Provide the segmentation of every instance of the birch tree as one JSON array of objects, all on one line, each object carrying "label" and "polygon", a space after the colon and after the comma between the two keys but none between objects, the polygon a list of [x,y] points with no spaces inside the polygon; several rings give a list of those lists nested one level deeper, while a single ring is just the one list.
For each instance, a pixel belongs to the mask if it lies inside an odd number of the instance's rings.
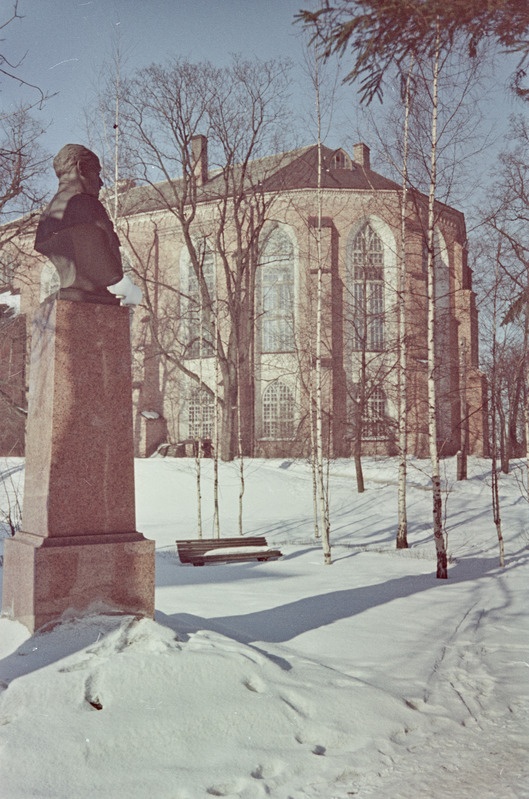
[{"label": "birch tree", "polygon": [[[25,278],[18,265],[28,256],[25,252],[22,256],[19,247],[20,237],[33,226],[35,212],[42,206],[46,193],[43,179],[49,168],[49,157],[40,144],[40,138],[46,128],[37,117],[48,97],[40,88],[26,81],[23,76],[23,58],[10,60],[6,54],[5,41],[2,37],[0,43],[0,293],[12,294]],[[26,329],[22,317],[16,315],[11,304],[0,302],[0,355],[3,363],[0,378],[0,410],[3,428],[3,445],[11,447],[20,455],[23,451],[23,438],[25,410],[23,367]],[[16,0],[0,9],[0,38],[10,25],[24,24],[19,12],[19,4]],[[5,107],[1,100],[1,92],[6,83],[16,81],[20,91],[19,105]]]},{"label": "birch tree", "polygon": [[431,119],[430,184],[428,198],[427,260],[428,342],[428,433],[430,454],[433,508],[433,533],[437,558],[437,578],[446,579],[448,575],[447,566],[447,556],[443,531],[443,511],[437,437],[437,384],[438,358],[436,336],[435,255],[435,207],[437,180],[438,102],[440,52],[440,20],[436,21],[437,30],[436,45],[433,57]]},{"label": "birch tree", "polygon": [[316,326],[314,342],[314,389],[311,393],[311,412],[315,418],[311,420],[314,472],[314,486],[316,493],[314,500],[315,514],[315,529],[321,538],[325,564],[330,565],[332,560],[330,537],[331,533],[328,483],[326,479],[324,457],[323,394],[323,348],[324,290],[323,286],[324,262],[322,243],[323,213],[323,199],[322,176],[323,171],[322,148],[322,93],[321,89],[322,77],[321,57],[316,44],[312,52],[308,51],[309,69],[314,91],[314,103],[317,139],[317,157],[316,224],[314,230],[316,241]]},{"label": "birch tree", "polygon": [[[48,168],[48,154],[44,152],[38,141],[46,128],[35,116],[43,107],[49,96],[36,86],[23,78],[23,57],[11,61],[0,48],[0,92],[2,85],[9,81],[15,81],[22,90],[20,103],[16,107],[4,108],[0,105],[0,258],[2,246],[7,242],[11,242],[33,222],[31,215],[42,204],[45,194],[40,181]],[[11,24],[22,24],[23,18],[19,12],[19,0],[13,0],[9,10],[3,9],[0,13],[0,37]],[[0,47],[5,40],[0,39]]]},{"label": "birch tree", "polygon": [[[503,462],[505,467],[509,457],[520,454],[520,443],[528,461],[529,393],[529,251],[529,240],[527,232],[529,194],[528,190],[529,162],[527,158],[527,148],[529,141],[529,127],[525,118],[520,115],[511,119],[511,147],[500,155],[498,180],[490,192],[489,207],[484,215],[487,227],[493,230],[501,243],[501,250],[496,260],[502,276],[502,281],[507,283],[510,302],[502,322],[509,331],[508,346],[503,349],[502,357],[495,365],[497,394],[501,391],[504,402],[497,407],[497,413],[505,418],[501,428],[505,444],[500,443],[500,451],[507,450]],[[519,423],[521,415],[523,419],[522,430]],[[502,371],[505,379],[500,381]]]},{"label": "birch tree", "polygon": [[400,237],[398,257],[397,294],[398,338],[398,360],[397,381],[399,401],[398,406],[399,417],[398,422],[398,519],[396,541],[396,549],[408,548],[407,534],[408,530],[407,515],[407,458],[408,454],[407,437],[408,418],[407,389],[407,346],[406,323],[406,301],[407,267],[406,253],[408,174],[409,128],[411,99],[411,85],[414,63],[413,56],[410,56],[403,91],[404,108],[402,170],[402,186],[400,208]]},{"label": "birch tree", "polygon": [[458,14],[452,1],[442,5],[434,0],[413,0],[405,5],[387,0],[345,0],[332,7],[327,3],[315,11],[301,11],[299,17],[304,24],[313,30],[315,37],[321,37],[321,25],[326,26],[326,54],[343,54],[351,49],[353,54],[352,67],[345,80],[358,81],[362,101],[369,103],[376,97],[382,98],[383,81],[391,71],[403,72],[405,62],[410,56],[421,65],[432,63],[431,80],[429,84],[430,110],[430,133],[426,238],[427,244],[428,348],[428,426],[433,502],[433,532],[437,556],[437,578],[447,578],[447,557],[443,531],[443,517],[437,434],[437,384],[438,358],[436,350],[435,226],[438,156],[439,74],[442,60],[451,52],[458,37],[465,43],[471,55],[475,55],[478,43],[484,38],[490,36],[520,52],[522,61],[529,55],[529,46],[515,38],[529,27],[529,14],[519,14],[513,2],[501,3],[492,10],[470,1],[465,14],[458,3]]},{"label": "birch tree", "polygon": [[[277,152],[289,113],[286,104],[289,65],[283,61],[252,62],[236,58],[225,68],[179,59],[146,68],[121,81],[121,143],[143,184],[149,187],[151,199],[173,220],[203,298],[203,318],[209,344],[218,354],[220,375],[222,415],[221,450],[223,459],[233,459],[239,452],[253,453],[253,369],[254,299],[259,237],[266,221],[269,205],[273,200],[264,191],[266,176],[263,167],[258,175],[252,172],[251,164],[269,152]],[[182,288],[142,268],[147,304],[155,292],[165,293],[165,319],[152,318],[151,333],[161,355],[191,382],[201,385],[197,362],[189,358],[183,345],[184,330],[178,320],[180,305],[195,302]],[[215,284],[219,292],[216,306],[202,268],[197,242],[206,239],[215,259]],[[134,191],[127,193],[128,212],[133,213]],[[208,175],[203,172],[206,142],[207,133]],[[127,227],[126,211],[121,226]],[[214,321],[214,307],[220,319]]]},{"label": "birch tree", "polygon": [[499,406],[496,381],[497,375],[496,367],[498,362],[498,310],[499,266],[499,260],[501,256],[501,243],[498,243],[495,262],[495,278],[493,288],[492,346],[491,356],[492,362],[491,383],[490,387],[491,399],[491,494],[493,518],[497,534],[499,549],[499,567],[505,567],[504,548],[504,542],[502,529],[499,487],[497,420],[497,410]]}]

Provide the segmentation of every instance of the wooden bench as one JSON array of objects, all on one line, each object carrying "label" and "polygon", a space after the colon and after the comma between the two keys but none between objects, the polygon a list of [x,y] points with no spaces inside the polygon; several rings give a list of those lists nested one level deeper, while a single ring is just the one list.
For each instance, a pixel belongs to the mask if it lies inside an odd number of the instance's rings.
[{"label": "wooden bench", "polygon": [[227,538],[176,540],[177,549],[180,560],[183,564],[191,564],[195,566],[202,566],[206,564],[213,564],[251,561],[255,560],[262,561],[274,560],[283,556],[280,550],[269,548],[265,537],[240,537]]}]

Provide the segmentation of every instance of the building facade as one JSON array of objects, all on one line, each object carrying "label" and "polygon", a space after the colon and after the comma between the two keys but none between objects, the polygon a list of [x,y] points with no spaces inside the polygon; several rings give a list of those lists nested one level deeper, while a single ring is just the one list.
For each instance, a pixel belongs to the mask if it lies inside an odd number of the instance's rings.
[{"label": "building facade", "polygon": [[[199,136],[193,142],[194,169],[191,200],[174,210],[171,189],[181,187],[175,205],[182,199],[182,182],[125,187],[118,226],[126,264],[144,290],[144,303],[132,313],[134,402],[137,454],[150,455],[159,448],[180,454],[209,453],[216,445],[228,458],[239,452],[258,457],[306,457],[312,447],[316,393],[321,392],[325,446],[331,457],[347,457],[360,447],[364,454],[395,453],[401,384],[398,367],[399,319],[398,288],[404,292],[408,450],[419,457],[428,455],[427,271],[426,198],[412,191],[407,198],[404,252],[401,245],[401,187],[371,169],[369,149],[363,144],[355,145],[353,159],[344,149],[332,150],[313,146],[254,162],[239,194],[230,187],[222,171],[208,171],[206,138]],[[435,256],[437,415],[440,453],[453,454],[464,446],[469,453],[486,454],[485,384],[478,366],[478,317],[467,258],[465,220],[459,211],[439,204],[436,209]],[[24,312],[58,288],[52,266],[41,262],[30,270],[34,278],[20,287]],[[405,264],[404,285],[398,281],[402,258]]]}]

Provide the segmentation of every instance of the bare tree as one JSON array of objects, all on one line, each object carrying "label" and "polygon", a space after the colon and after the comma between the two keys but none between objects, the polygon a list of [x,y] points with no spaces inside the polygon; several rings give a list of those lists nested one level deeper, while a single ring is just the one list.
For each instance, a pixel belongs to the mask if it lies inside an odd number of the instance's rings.
[{"label": "bare tree", "polygon": [[0,291],[0,452],[5,455],[23,456],[24,446],[24,434],[26,413],[25,408],[25,381],[26,333],[25,319],[19,315],[13,306],[17,300],[16,296],[10,292],[4,292]]},{"label": "bare tree", "polygon": [[[436,219],[439,198],[440,138],[457,112],[457,107],[443,119],[439,104],[440,77],[458,41],[462,42],[472,56],[476,55],[478,43],[489,36],[519,51],[523,59],[527,54],[527,47],[517,37],[529,24],[526,13],[519,13],[514,3],[503,3],[499,9],[484,9],[475,4],[462,16],[459,4],[448,2],[442,6],[432,0],[413,0],[405,6],[388,0],[345,0],[333,6],[326,3],[315,11],[302,11],[298,17],[320,39],[322,27],[327,55],[352,51],[352,67],[345,80],[360,81],[361,100],[369,104],[374,97],[382,98],[383,81],[390,75],[405,73],[411,55],[422,72],[422,94],[426,99],[426,112],[422,118],[429,120],[428,145],[425,149],[420,143],[415,153],[418,163],[423,165],[424,181],[414,185],[429,198],[425,209],[421,192],[414,191],[413,195],[418,202],[417,214],[425,220],[425,237],[427,245],[428,347],[428,398],[429,438],[432,472],[434,537],[437,554],[437,577],[447,578],[447,558],[442,526],[442,503],[437,430],[438,394],[441,361],[438,352],[439,288],[436,284]],[[452,159],[452,174],[455,174],[455,159]],[[414,85],[414,105],[417,90]],[[430,76],[425,74],[430,66]],[[410,151],[408,161],[414,156]],[[507,19],[512,25],[511,31]]]},{"label": "bare tree", "polygon": [[317,278],[316,301],[316,327],[314,356],[315,366],[315,447],[314,458],[316,466],[315,470],[318,502],[317,503],[319,519],[318,527],[321,531],[322,544],[324,556],[324,563],[328,565],[332,563],[332,559],[330,539],[330,521],[328,487],[325,480],[324,459],[323,404],[322,381],[323,309],[323,282],[324,262],[322,248],[323,207],[322,184],[322,119],[321,110],[320,67],[318,54],[316,50],[315,54],[313,75],[317,126],[317,152],[318,156],[317,175],[317,216],[315,229],[316,245],[316,270]]},{"label": "bare tree", "polygon": [[[4,109],[0,107],[0,250],[7,241],[11,241],[22,232],[22,227],[31,224],[31,212],[42,203],[44,194],[39,181],[47,166],[47,156],[39,145],[38,140],[45,128],[31,114],[35,108],[42,109],[47,97],[41,89],[25,80],[21,73],[23,58],[11,63],[4,54],[0,52],[0,82],[13,81],[30,91],[30,100],[20,103],[16,108]],[[11,11],[0,16],[0,32],[4,30],[11,24],[23,18],[19,11],[19,0],[14,0],[11,5]]]},{"label": "bare tree", "polygon": [[[27,261],[27,253],[21,251],[21,239],[34,225],[34,213],[42,204],[45,194],[41,180],[48,167],[48,158],[38,141],[45,128],[36,118],[35,109],[41,109],[46,97],[42,90],[23,79],[20,68],[24,60],[11,61],[0,51],[0,87],[8,81],[14,81],[29,92],[29,99],[15,107],[3,108],[0,103],[0,294],[5,294],[5,301],[0,300],[0,411],[2,419],[0,445],[5,452],[22,454],[25,411],[25,324],[23,318],[17,315],[13,306],[23,276],[20,264]],[[21,20],[18,1],[11,3],[11,11],[3,10],[0,14],[0,32]]]},{"label": "bare tree", "polygon": [[407,356],[406,311],[407,260],[406,253],[408,174],[409,130],[411,103],[411,86],[414,64],[414,57],[410,55],[408,68],[403,88],[404,119],[402,129],[402,188],[400,208],[400,236],[398,260],[397,293],[398,337],[398,365],[397,380],[399,400],[398,439],[398,519],[396,541],[397,549],[408,548],[407,531],[407,482],[408,448],[407,429],[408,425]]},{"label": "bare tree", "polygon": [[499,264],[499,259],[501,252],[501,242],[498,242],[496,254],[495,277],[493,288],[492,348],[491,353],[492,365],[490,389],[491,397],[491,472],[492,482],[491,486],[492,498],[492,508],[493,518],[497,533],[499,548],[499,566],[503,568],[505,564],[504,553],[504,542],[502,529],[499,487],[498,453],[497,426],[497,411],[500,406],[498,401],[497,382],[498,342],[497,337],[498,322],[497,318],[498,314]]},{"label": "bare tree", "polygon": [[495,263],[499,270],[503,292],[505,312],[502,321],[504,329],[508,334],[502,348],[496,342],[496,356],[494,360],[495,392],[496,410],[501,421],[499,429],[502,470],[508,469],[509,458],[528,451],[529,410],[528,406],[529,384],[529,240],[527,236],[528,208],[529,195],[527,190],[529,165],[527,161],[527,146],[529,142],[529,128],[523,116],[512,117],[510,136],[512,143],[506,151],[500,155],[498,180],[489,194],[489,208],[483,213],[486,225],[501,243],[497,253]]},{"label": "bare tree", "polygon": [[[205,378],[201,380],[192,340],[197,294],[202,298],[203,325],[195,340],[207,340],[209,349],[218,353],[221,385],[222,425],[221,443],[222,457],[230,460],[240,451],[251,455],[253,443],[253,370],[254,300],[259,240],[272,198],[266,192],[267,164],[261,157],[277,147],[286,117],[285,101],[288,84],[288,65],[283,61],[249,62],[235,58],[226,68],[180,60],[142,70],[121,84],[121,142],[144,186],[126,195],[127,206],[121,214],[125,238],[134,238],[127,218],[146,202],[160,208],[173,223],[177,238],[183,243],[196,289],[190,293],[180,281],[153,271],[146,263],[145,253],[135,262],[144,282],[146,302],[152,312],[150,323],[152,336],[164,358],[171,362],[192,382],[212,392]],[[201,252],[205,242],[214,259],[214,273],[208,277],[204,273]],[[212,295],[213,286],[217,292],[217,302]]]},{"label": "bare tree", "polygon": [[428,198],[427,279],[428,313],[428,427],[430,454],[433,504],[433,533],[437,556],[437,577],[446,579],[448,575],[447,568],[447,556],[443,531],[443,524],[441,482],[437,436],[437,384],[438,358],[436,334],[435,257],[435,205],[437,182],[438,100],[440,60],[440,24],[437,20],[438,33],[433,61],[431,108],[431,137],[430,186]]},{"label": "bare tree", "polygon": [[[20,86],[29,88],[36,99],[32,105],[38,105],[41,109],[48,96],[39,87],[25,80],[21,75],[20,68],[25,58],[23,57],[15,61],[10,61],[4,53],[0,52],[0,80],[13,80]],[[11,6],[11,10],[2,12],[3,16],[0,19],[0,31],[2,31],[16,20],[21,20],[25,17],[19,13],[19,0],[12,0]],[[5,40],[0,39],[0,43]]]},{"label": "bare tree", "polygon": [[388,318],[392,311],[386,307],[385,296],[394,296],[395,286],[388,283],[384,259],[384,249],[381,239],[368,222],[358,232],[352,244],[352,256],[345,295],[345,325],[352,332],[347,338],[347,345],[353,366],[353,378],[348,383],[348,395],[352,410],[350,427],[358,493],[365,491],[362,462],[366,440],[377,442],[381,438],[391,439],[395,424],[386,416],[385,401],[388,386],[396,367],[395,350],[396,338],[388,329]]}]

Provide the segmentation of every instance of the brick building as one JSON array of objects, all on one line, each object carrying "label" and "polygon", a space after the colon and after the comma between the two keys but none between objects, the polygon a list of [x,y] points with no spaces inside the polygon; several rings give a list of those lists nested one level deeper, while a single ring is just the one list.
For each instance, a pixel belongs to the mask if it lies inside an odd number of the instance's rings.
[{"label": "brick building", "polygon": [[[200,135],[193,140],[193,200],[179,221],[171,210],[172,192],[182,181],[123,187],[119,228],[125,259],[144,287],[144,304],[134,311],[132,327],[134,355],[134,401],[137,453],[146,456],[168,441],[181,453],[193,451],[195,441],[213,440],[229,407],[236,421],[231,430],[247,454],[266,457],[304,456],[310,449],[310,414],[316,368],[321,370],[327,449],[332,456],[349,456],[359,429],[364,453],[394,453],[398,410],[397,357],[397,279],[401,218],[401,187],[371,169],[367,145],[355,144],[353,159],[342,149],[321,148],[322,168],[319,172],[318,147],[312,146],[252,162],[246,177],[251,197],[240,231],[226,214],[226,174],[208,168],[207,141]],[[435,252],[438,362],[437,367],[439,449],[444,455],[456,452],[465,440],[470,453],[483,454],[486,449],[485,388],[478,366],[477,312],[467,260],[465,221],[460,211],[438,204]],[[406,271],[405,302],[409,452],[427,456],[427,404],[426,197],[410,191],[406,211]],[[52,266],[32,267],[33,284],[21,286],[25,312],[57,288]],[[244,283],[233,292],[231,264],[239,259]],[[320,351],[316,343],[318,295],[321,303]],[[240,325],[233,357],[233,319]],[[227,360],[219,369],[219,346]],[[230,208],[239,200],[234,193]]]}]

